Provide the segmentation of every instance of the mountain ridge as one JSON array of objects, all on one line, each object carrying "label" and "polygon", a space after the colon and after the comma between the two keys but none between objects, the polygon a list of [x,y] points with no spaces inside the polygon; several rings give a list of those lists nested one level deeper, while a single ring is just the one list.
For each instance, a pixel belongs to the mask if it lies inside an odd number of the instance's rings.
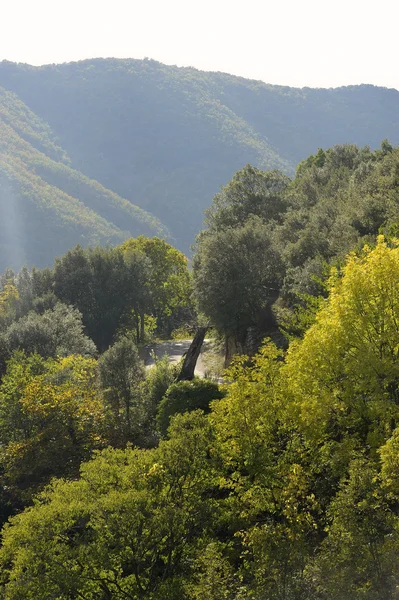
[{"label": "mountain ridge", "polygon": [[[203,213],[220,187],[228,182],[236,171],[249,163],[263,170],[278,169],[292,176],[298,163],[318,149],[346,143],[377,148],[386,137],[394,144],[399,143],[399,92],[392,88],[384,88],[367,84],[334,88],[292,88],[219,72],[202,71],[192,67],[168,66],[150,59],[107,59],[99,58],[55,65],[34,66],[6,61],[0,62],[0,85],[14,93],[53,133],[55,142],[65,153],[66,166],[97,182],[129,202],[154,215],[170,234],[170,240],[187,253],[203,222]],[[103,213],[113,222],[112,202]]]}]

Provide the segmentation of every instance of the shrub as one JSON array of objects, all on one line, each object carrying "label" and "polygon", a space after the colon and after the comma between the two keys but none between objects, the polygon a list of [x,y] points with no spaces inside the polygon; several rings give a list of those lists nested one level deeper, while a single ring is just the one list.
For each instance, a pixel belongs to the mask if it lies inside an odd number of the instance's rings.
[{"label": "shrub", "polygon": [[183,413],[199,409],[209,413],[209,405],[212,400],[221,399],[224,395],[216,383],[205,379],[195,379],[191,381],[181,381],[170,386],[161,401],[158,407],[156,420],[158,432],[165,437],[172,416],[178,413]]}]

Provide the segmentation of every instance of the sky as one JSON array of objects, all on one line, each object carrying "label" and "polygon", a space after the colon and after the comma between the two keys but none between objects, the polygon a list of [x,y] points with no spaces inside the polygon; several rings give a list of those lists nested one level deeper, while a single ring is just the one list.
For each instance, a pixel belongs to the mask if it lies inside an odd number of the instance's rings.
[{"label": "sky", "polygon": [[371,1],[367,0],[243,0],[239,2],[233,0],[110,0],[3,0],[0,19],[0,59],[36,65],[67,62],[96,57],[151,58],[167,64],[196,67],[203,70],[222,71],[275,84],[303,87],[337,87],[343,85],[366,83],[399,89],[397,26],[399,11],[394,0]]}]

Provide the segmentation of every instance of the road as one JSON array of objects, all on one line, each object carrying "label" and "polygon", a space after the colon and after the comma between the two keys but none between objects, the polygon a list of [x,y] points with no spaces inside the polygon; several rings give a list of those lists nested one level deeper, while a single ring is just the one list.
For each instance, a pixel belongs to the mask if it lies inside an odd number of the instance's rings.
[{"label": "road", "polygon": [[[173,340],[171,341],[154,343],[145,346],[144,351],[144,361],[147,368],[150,368],[154,363],[154,354],[157,358],[161,358],[165,355],[167,355],[170,363],[174,364],[178,362],[187,351],[190,345],[192,340]],[[201,353],[196,364],[195,376],[204,377],[205,373],[205,366],[202,357]],[[209,340],[205,340],[203,347],[209,344]]]}]

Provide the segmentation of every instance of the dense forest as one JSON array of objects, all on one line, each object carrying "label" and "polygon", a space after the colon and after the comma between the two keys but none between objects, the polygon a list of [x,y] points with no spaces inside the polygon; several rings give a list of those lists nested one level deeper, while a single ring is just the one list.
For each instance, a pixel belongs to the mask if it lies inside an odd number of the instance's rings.
[{"label": "dense forest", "polygon": [[[195,245],[192,271],[184,254],[159,237],[130,237],[114,247],[74,247],[55,260],[50,268],[5,269],[0,281],[0,519],[3,526],[0,553],[0,598],[7,600],[245,600],[397,600],[399,581],[399,239],[399,150],[385,139],[377,150],[348,144],[321,149],[300,162],[292,179],[278,170],[264,171],[247,164],[215,196]],[[223,347],[225,366],[223,382],[182,376],[182,365],[171,365],[165,357],[146,370],[140,356],[143,344],[154,336],[167,338],[182,329],[193,332],[206,329]]]},{"label": "dense forest", "polygon": [[[49,266],[54,258],[76,244],[117,244],[129,236],[160,234],[186,254],[202,225],[203,214],[220,185],[230,180],[234,173],[248,163],[262,170],[278,169],[290,176],[295,175],[296,164],[321,147],[325,148],[344,142],[375,148],[387,137],[394,144],[399,143],[399,91],[371,86],[354,86],[328,90],[274,86],[221,73],[202,72],[192,68],[179,68],[148,60],[96,59],[67,64],[36,67],[4,61],[0,63],[0,86],[9,92],[1,92],[0,124],[8,131],[0,134],[7,142],[0,155],[2,179],[0,194],[2,206],[17,205],[16,214],[7,217],[12,222],[28,212],[32,216],[19,226],[26,232],[13,234],[26,249],[24,255],[17,259],[16,243],[13,247],[14,264],[18,269],[27,261],[38,266]],[[31,221],[54,234],[46,249],[44,240],[34,242]],[[17,198],[10,203],[11,193]]]}]

